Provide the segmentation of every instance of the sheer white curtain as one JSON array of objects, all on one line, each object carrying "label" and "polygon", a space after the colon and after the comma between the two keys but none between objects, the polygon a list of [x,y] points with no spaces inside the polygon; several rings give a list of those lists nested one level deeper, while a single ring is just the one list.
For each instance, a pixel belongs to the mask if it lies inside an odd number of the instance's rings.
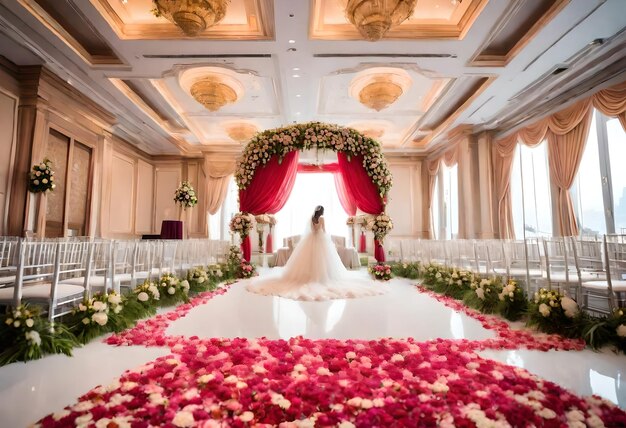
[{"label": "sheer white curtain", "polygon": [[300,235],[304,232],[306,224],[310,219],[316,206],[320,205],[324,206],[325,211],[324,215],[327,232],[332,235],[344,236],[348,240],[348,229],[346,222],[348,216],[341,206],[335,187],[333,174],[328,173],[298,173],[295,184],[289,199],[283,209],[276,214],[277,224],[275,228],[275,248],[280,248],[285,237],[296,235]]}]

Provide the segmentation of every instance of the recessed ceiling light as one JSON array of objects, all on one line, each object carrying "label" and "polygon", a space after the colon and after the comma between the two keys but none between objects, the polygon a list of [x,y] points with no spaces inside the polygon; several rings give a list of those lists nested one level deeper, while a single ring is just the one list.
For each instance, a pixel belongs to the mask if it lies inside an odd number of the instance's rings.
[{"label": "recessed ceiling light", "polygon": [[299,74],[293,74],[292,77],[297,78],[301,77],[300,76]]},{"label": "recessed ceiling light", "polygon": [[291,39],[288,41],[288,43],[293,44],[297,43],[296,42],[295,40]]},{"label": "recessed ceiling light", "polygon": [[301,69],[299,67],[295,67],[291,69],[294,71],[298,71]]},{"label": "recessed ceiling light", "polygon": [[302,114],[299,112],[294,113],[297,115],[298,115]]},{"label": "recessed ceiling light", "polygon": [[297,98],[301,97],[301,94],[296,94],[296,97],[299,97]]}]

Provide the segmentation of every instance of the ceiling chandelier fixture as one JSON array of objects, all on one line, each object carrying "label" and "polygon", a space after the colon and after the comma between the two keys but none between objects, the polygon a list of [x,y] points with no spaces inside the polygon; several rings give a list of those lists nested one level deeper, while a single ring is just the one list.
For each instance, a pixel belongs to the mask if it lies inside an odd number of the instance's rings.
[{"label": "ceiling chandelier fixture", "polygon": [[245,122],[236,122],[225,125],[225,129],[229,137],[233,140],[237,142],[242,143],[248,141],[258,132],[258,128],[254,124]]},{"label": "ceiling chandelier fixture", "polygon": [[408,91],[412,83],[412,79],[406,70],[400,68],[388,67],[375,67],[364,70],[356,75],[352,80],[349,86],[349,92],[351,97],[370,109],[380,111],[395,103],[402,95]]},{"label": "ceiling chandelier fixture", "polygon": [[415,7],[417,0],[342,0],[345,6],[345,11],[346,17],[358,30],[364,38],[370,41],[379,41],[391,27],[398,25],[407,19],[411,16]]},{"label": "ceiling chandelier fixture", "polygon": [[392,104],[403,94],[403,88],[384,75],[373,76],[372,82],[362,88],[359,93],[359,102],[369,108],[380,111],[386,108]]},{"label": "ceiling chandelier fixture", "polygon": [[188,36],[193,37],[221,21],[224,17],[230,0],[153,0],[155,6],[153,10],[155,16],[162,16],[176,25]]},{"label": "ceiling chandelier fixture", "polygon": [[201,79],[192,84],[190,88],[190,93],[194,99],[210,111],[214,112],[220,109],[225,105],[237,101],[238,97],[236,90],[219,79],[219,77],[209,76]]}]

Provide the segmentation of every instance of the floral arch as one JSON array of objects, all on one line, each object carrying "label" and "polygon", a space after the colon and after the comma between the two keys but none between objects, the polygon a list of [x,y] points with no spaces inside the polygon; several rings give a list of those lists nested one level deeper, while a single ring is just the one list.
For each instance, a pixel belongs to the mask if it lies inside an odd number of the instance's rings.
[{"label": "floral arch", "polygon": [[[379,143],[353,129],[316,122],[312,122],[263,131],[255,135],[246,146],[234,177],[239,188],[239,201],[241,214],[274,214],[284,206],[293,188],[298,170],[299,152],[316,148],[320,150],[331,150],[337,153],[339,174],[335,175],[337,187],[343,186],[346,191],[340,198],[343,205],[349,215],[354,216],[357,209],[372,215],[384,215],[388,192],[392,185],[392,177]],[[379,228],[375,227],[375,253],[377,261],[384,261],[384,251],[382,245],[382,241],[389,227]],[[245,259],[250,261],[250,240],[244,231],[242,247]]]}]

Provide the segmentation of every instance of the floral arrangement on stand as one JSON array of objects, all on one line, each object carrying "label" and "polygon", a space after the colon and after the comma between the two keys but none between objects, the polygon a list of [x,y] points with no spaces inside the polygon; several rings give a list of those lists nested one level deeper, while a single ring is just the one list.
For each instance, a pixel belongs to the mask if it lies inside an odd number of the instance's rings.
[{"label": "floral arrangement on stand", "polygon": [[143,283],[138,285],[133,290],[131,297],[127,303],[128,306],[133,304],[138,307],[139,312],[143,311],[143,316],[153,315],[156,311],[156,307],[159,306],[161,297],[160,292],[156,285],[151,281],[146,279]]},{"label": "floral arrangement on stand", "polygon": [[54,182],[54,172],[52,169],[52,162],[46,158],[42,163],[34,165],[29,173],[29,184],[28,189],[30,192],[37,193],[51,191],[55,189],[56,185]]},{"label": "floral arrangement on stand", "polygon": [[495,313],[499,305],[500,300],[499,297],[502,291],[502,282],[500,277],[484,278],[478,276],[471,282],[470,289],[463,295],[463,300],[467,305],[484,313]]},{"label": "floral arrangement on stand", "polygon": [[246,147],[235,175],[239,189],[246,189],[251,183],[257,168],[267,163],[274,155],[281,159],[290,152],[317,148],[321,150],[331,150],[345,154],[348,158],[362,156],[363,167],[378,189],[381,199],[386,197],[392,185],[392,176],[382,152],[380,144],[376,141],[363,135],[354,129],[316,122],[297,124],[281,128],[267,130],[254,135]]},{"label": "floral arrangement on stand", "polygon": [[509,279],[502,287],[502,291],[499,293],[498,297],[500,301],[497,310],[502,316],[511,321],[517,321],[525,314],[528,308],[528,300],[525,292],[513,279]]},{"label": "floral arrangement on stand", "polygon": [[199,267],[191,269],[187,272],[187,279],[191,292],[198,292],[205,291],[210,288],[209,275],[208,271]]},{"label": "floral arrangement on stand", "polygon": [[367,229],[372,231],[374,233],[375,239],[382,243],[387,234],[393,229],[393,224],[390,217],[384,212],[376,216],[371,216],[368,221],[367,225]]},{"label": "floral arrangement on stand", "polygon": [[191,208],[195,206],[198,201],[195,190],[191,184],[187,181],[183,181],[179,188],[175,192],[174,201],[184,209]]},{"label": "floral arrangement on stand", "polygon": [[265,225],[269,225],[269,232],[271,235],[272,228],[276,223],[276,219],[273,215],[269,214],[261,214],[256,216],[255,215],[256,226],[258,234],[259,252],[262,253],[264,252],[263,248],[264,248],[263,238]]},{"label": "floral arrangement on stand", "polygon": [[25,361],[38,359],[47,354],[56,354],[60,353],[70,356],[72,348],[78,345],[75,338],[63,324],[52,324],[46,319],[41,317],[39,308],[23,304],[14,309],[9,308],[6,313],[0,315],[0,342],[3,348],[0,352],[0,366],[6,365],[16,361]]},{"label": "floral arrangement on stand", "polygon": [[243,255],[239,246],[232,245],[230,246],[227,260],[227,264],[230,272],[236,272],[243,259]]},{"label": "floral arrangement on stand", "polygon": [[189,282],[186,280],[181,280],[176,276],[170,273],[164,273],[156,284],[160,294],[160,306],[170,306],[182,302],[188,302],[188,295],[190,288]]},{"label": "floral arrangement on stand", "polygon": [[618,350],[626,354],[626,311],[623,309],[616,309],[610,316],[601,318],[597,323],[589,323],[585,328],[583,333],[586,341],[594,348],[599,348],[608,345],[612,345]]},{"label": "floral arrangement on stand", "polygon": [[239,234],[242,240],[248,236],[253,227],[254,216],[247,213],[239,212],[234,215],[231,220],[229,226],[231,232]]},{"label": "floral arrangement on stand", "polygon": [[386,264],[380,264],[380,263],[369,267],[369,271],[372,276],[377,280],[386,281],[390,280],[392,277],[392,270],[390,265]]}]

